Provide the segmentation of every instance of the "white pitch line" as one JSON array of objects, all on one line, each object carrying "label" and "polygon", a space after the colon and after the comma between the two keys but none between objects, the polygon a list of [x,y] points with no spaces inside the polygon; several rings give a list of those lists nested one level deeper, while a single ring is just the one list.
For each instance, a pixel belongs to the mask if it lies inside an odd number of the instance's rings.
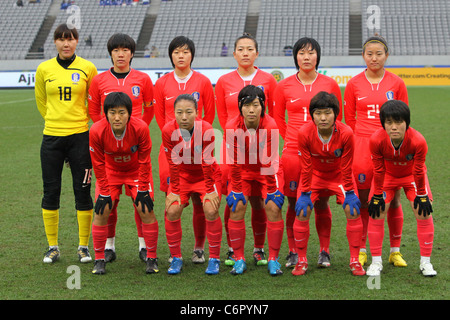
[{"label": "white pitch line", "polygon": [[18,103],[32,101],[36,100],[34,98],[30,98],[30,99],[17,100],[2,102],[0,102],[0,105],[4,105]]}]

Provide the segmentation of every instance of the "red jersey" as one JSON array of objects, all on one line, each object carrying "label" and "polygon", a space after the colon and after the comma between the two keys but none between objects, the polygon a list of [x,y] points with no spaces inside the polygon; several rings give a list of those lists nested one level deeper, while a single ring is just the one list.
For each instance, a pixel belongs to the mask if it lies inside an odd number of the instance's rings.
[{"label": "red jersey", "polygon": [[349,126],[339,121],[336,121],[332,134],[328,142],[324,142],[319,135],[317,127],[312,120],[303,126],[298,131],[298,151],[301,163],[301,181],[299,184],[301,192],[309,192],[311,189],[312,174],[326,180],[330,174],[340,173],[342,177],[344,191],[354,190],[352,168],[354,147],[353,132]]},{"label": "red jersey", "polygon": [[195,120],[193,131],[188,140],[184,138],[176,120],[172,120],[165,125],[162,131],[162,137],[164,148],[169,165],[170,173],[170,185],[173,193],[179,194],[180,188],[179,182],[180,176],[184,176],[187,180],[192,182],[205,181],[206,192],[209,193],[216,191],[214,187],[215,181],[213,175],[217,165],[216,160],[213,155],[215,143],[214,131],[211,124],[204,120]]},{"label": "red jersey", "polygon": [[369,137],[377,130],[382,127],[379,118],[379,110],[386,101],[394,99],[403,101],[408,105],[408,96],[406,86],[401,78],[394,74],[385,70],[385,74],[378,84],[372,84],[366,77],[365,71],[351,78],[346,86],[344,97],[344,111],[345,121],[353,130],[356,135]]},{"label": "red jersey", "polygon": [[174,110],[174,102],[177,97],[182,94],[190,94],[197,100],[198,108],[198,114],[200,119],[204,111],[203,119],[212,124],[215,117],[215,113],[214,94],[211,82],[207,77],[202,74],[192,70],[192,73],[186,78],[182,80],[177,79],[174,71],[164,75],[156,81],[154,91],[155,89],[154,99],[155,117],[161,132],[165,124],[175,119]]},{"label": "red jersey", "polygon": [[[124,79],[117,78],[111,71],[113,68],[99,74],[93,79],[89,89],[88,104],[90,117],[94,123],[98,121],[105,116],[103,113],[103,103],[108,93],[113,92],[124,92],[129,96],[132,102],[132,116],[144,120],[149,125],[153,117],[154,113],[153,107],[151,105],[153,98],[153,84],[150,77],[146,73],[130,68],[130,71]],[[144,104],[148,104],[148,106],[143,107]]]},{"label": "red jersey", "polygon": [[243,116],[240,115],[228,121],[226,126],[225,135],[227,152],[231,175],[231,189],[235,192],[242,192],[241,179],[246,180],[252,180],[256,176],[266,176],[267,192],[272,193],[279,189],[277,177],[276,175],[279,168],[279,160],[278,145],[279,133],[275,122],[273,118],[266,114],[265,116],[261,118],[257,129],[253,132],[247,129],[244,120]]},{"label": "red jersey", "polygon": [[[293,150],[297,150],[298,142],[298,131],[301,126],[312,120],[309,111],[310,100],[320,91],[325,91],[329,93],[333,93],[338,99],[340,108],[340,112],[337,118],[340,122],[342,118],[342,100],[340,88],[336,81],[330,77],[318,73],[316,78],[313,83],[309,85],[305,85],[301,82],[296,74],[288,77],[279,82],[275,91],[274,108],[274,118],[278,126],[281,135],[285,141],[284,148]],[[286,125],[286,111],[287,109],[288,121]]]},{"label": "red jersey", "polygon": [[417,131],[410,127],[406,131],[404,139],[399,148],[395,149],[389,136],[383,128],[376,131],[370,138],[370,148],[374,169],[374,194],[382,194],[385,174],[395,178],[400,178],[413,175],[418,195],[423,195],[427,194],[425,181],[426,171],[425,161],[428,148],[425,138]]},{"label": "red jersey", "polygon": [[138,172],[138,191],[148,191],[151,172],[151,160],[150,156],[151,148],[151,143],[148,125],[143,121],[135,117],[130,117],[123,135],[120,139],[114,135],[110,124],[106,117],[92,125],[89,135],[90,151],[93,167],[97,183],[100,188],[99,192],[103,195],[109,195],[110,191],[107,172],[111,170],[120,173],[131,173]]},{"label": "red jersey", "polygon": [[233,118],[239,115],[238,100],[239,91],[246,86],[251,84],[261,88],[264,91],[266,104],[269,115],[273,117],[273,102],[274,94],[277,83],[272,74],[261,70],[255,67],[255,72],[250,79],[243,78],[236,70],[221,76],[218,80],[215,87],[215,91],[217,111],[220,125],[224,129],[228,120]]}]

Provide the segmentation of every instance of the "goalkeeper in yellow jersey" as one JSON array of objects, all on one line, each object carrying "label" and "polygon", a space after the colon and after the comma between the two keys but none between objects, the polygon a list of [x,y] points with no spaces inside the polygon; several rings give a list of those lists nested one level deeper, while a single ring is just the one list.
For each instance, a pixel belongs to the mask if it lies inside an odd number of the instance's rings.
[{"label": "goalkeeper in yellow jersey", "polygon": [[89,61],[77,56],[75,52],[78,42],[78,31],[74,28],[70,28],[65,24],[60,24],[54,32],[54,42],[58,53],[56,57],[41,63],[37,68],[35,86],[35,95],[37,107],[45,122],[43,137],[40,153],[43,183],[42,211],[45,229],[49,247],[43,259],[43,263],[52,263],[59,259],[60,253],[58,246],[58,229],[62,171],[65,160],[70,164],[77,215],[79,236],[78,259],[83,263],[92,261],[88,248],[92,220],[93,204],[90,191],[92,166],[89,151],[89,141],[88,112],[86,104],[89,86],[93,77],[98,74],[96,67]]}]

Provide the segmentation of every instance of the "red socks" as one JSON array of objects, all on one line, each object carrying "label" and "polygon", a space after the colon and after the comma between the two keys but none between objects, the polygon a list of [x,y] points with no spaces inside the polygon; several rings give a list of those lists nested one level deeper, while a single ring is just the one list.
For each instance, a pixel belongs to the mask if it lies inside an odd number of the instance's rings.
[{"label": "red socks", "polygon": [[265,209],[263,209],[257,210],[252,208],[251,222],[254,238],[254,247],[257,248],[264,248],[265,240],[266,236],[267,222],[267,218]]},{"label": "red socks", "polygon": [[220,252],[222,237],[222,222],[220,217],[219,217],[215,220],[206,220],[206,231],[209,247],[209,258],[214,258],[219,259],[220,257]]},{"label": "red socks", "polygon": [[229,223],[230,212],[230,208],[227,204],[225,207],[224,214],[224,222],[225,230],[227,241],[228,247],[231,248],[232,248],[230,240],[229,232],[228,221]]},{"label": "red socks", "polygon": [[402,230],[404,218],[403,217],[402,205],[394,209],[391,205],[387,213],[387,221],[389,229],[390,245],[392,247],[400,247],[401,243]]},{"label": "red socks", "polygon": [[286,231],[288,243],[289,251],[295,253],[296,253],[296,248],[294,238],[294,233],[293,229],[294,223],[296,219],[296,214],[295,209],[288,206],[287,212],[286,215]]},{"label": "red socks", "polygon": [[153,222],[155,223],[141,223],[141,228],[147,251],[147,258],[157,258],[157,252],[156,254],[157,249],[158,235],[158,222]]},{"label": "red socks", "polygon": [[166,237],[170,252],[171,256],[174,257],[180,258],[182,257],[181,252],[181,242],[182,236],[181,219],[180,219],[173,221],[169,221],[166,216],[165,219],[165,223]]},{"label": "red socks", "polygon": [[359,215],[356,219],[347,219],[346,233],[349,245],[350,255],[350,260],[353,261],[358,261],[359,253],[360,249],[360,245],[362,234],[363,228],[361,218]]},{"label": "red socks", "polygon": [[206,237],[206,230],[205,215],[203,209],[203,205],[193,204],[193,228],[195,240],[195,244],[194,248],[204,248]]},{"label": "red socks", "polygon": [[383,219],[374,219],[370,217],[369,219],[368,230],[368,236],[371,254],[373,256],[381,256],[382,254],[382,250],[384,234],[384,228],[385,220]]},{"label": "red socks", "polygon": [[267,229],[269,252],[269,256],[268,260],[277,260],[279,256],[279,253],[282,241],[284,228],[284,222],[285,221],[281,220],[280,221],[270,222],[272,221],[267,221]]},{"label": "red socks", "polygon": [[325,209],[315,209],[315,224],[319,239],[320,247],[320,252],[325,251],[329,254],[330,238],[332,222],[332,216],[331,211],[329,207]]},{"label": "red socks", "polygon": [[417,220],[417,235],[420,248],[420,255],[423,257],[430,257],[432,252],[434,236],[434,225],[433,218],[431,215],[428,219],[422,220]]},{"label": "red socks", "polygon": [[360,249],[366,249],[367,237],[369,221],[369,217],[368,208],[360,208],[360,215],[362,222],[363,226],[363,230],[362,237],[360,245]]},{"label": "red socks", "polygon": [[295,219],[293,229],[295,243],[299,261],[304,261],[308,260],[306,259],[307,247],[310,234],[309,220],[303,221],[301,221],[297,219]]},{"label": "red socks", "polygon": [[95,254],[95,260],[104,260],[105,258],[105,254],[104,254],[106,242],[108,234],[108,225],[101,226],[93,225],[92,228],[92,236]]},{"label": "red socks", "polygon": [[246,233],[245,225],[245,221],[244,219],[236,221],[229,219],[228,224],[230,240],[231,246],[234,252],[236,260],[244,259],[245,261],[244,254],[244,249]]}]

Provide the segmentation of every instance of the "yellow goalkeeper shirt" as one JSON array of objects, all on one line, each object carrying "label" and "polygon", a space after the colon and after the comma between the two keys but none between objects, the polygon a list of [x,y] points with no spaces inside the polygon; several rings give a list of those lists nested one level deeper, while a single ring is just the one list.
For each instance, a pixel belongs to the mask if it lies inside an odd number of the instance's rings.
[{"label": "yellow goalkeeper shirt", "polygon": [[67,66],[59,62],[57,57],[53,58],[41,63],[37,68],[35,80],[35,95],[37,107],[45,121],[44,134],[54,136],[66,136],[84,132],[89,129],[88,124],[89,118],[86,104],[89,86],[92,80],[97,73],[97,70],[93,63],[75,55],[72,62]]}]

